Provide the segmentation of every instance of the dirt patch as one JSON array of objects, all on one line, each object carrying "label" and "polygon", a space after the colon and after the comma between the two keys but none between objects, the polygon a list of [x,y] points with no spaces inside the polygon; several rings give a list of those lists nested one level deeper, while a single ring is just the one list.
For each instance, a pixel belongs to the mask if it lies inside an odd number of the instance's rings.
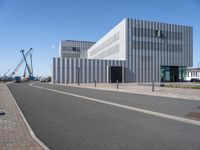
[{"label": "dirt patch", "polygon": [[192,112],[188,114],[184,117],[191,119],[200,121],[200,112]]}]

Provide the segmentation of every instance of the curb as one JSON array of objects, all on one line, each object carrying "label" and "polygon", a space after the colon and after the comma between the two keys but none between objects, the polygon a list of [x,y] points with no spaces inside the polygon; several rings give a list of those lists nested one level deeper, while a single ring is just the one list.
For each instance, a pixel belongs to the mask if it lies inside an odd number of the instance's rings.
[{"label": "curb", "polygon": [[[97,87],[97,88],[95,87],[94,89],[94,86],[87,87],[83,86],[76,86],[68,84],[69,85],[54,83],[50,83],[48,84],[59,86],[65,86],[79,88],[84,88],[98,90],[111,91],[118,92],[127,93],[134,94],[143,95],[150,96],[161,97],[165,98],[178,99],[188,100],[191,101],[189,100],[196,101],[200,101],[200,99],[198,98],[192,98],[176,96],[166,95],[162,95],[154,94],[158,92],[156,91],[152,92],[149,94],[150,93],[145,93],[125,91],[124,91],[119,88],[118,90],[116,87],[112,89],[106,88],[108,89],[101,87]],[[141,86],[140,84],[139,86]]]},{"label": "curb", "polygon": [[31,128],[23,114],[16,102],[8,87],[7,86],[7,84],[5,84],[6,86],[5,86],[8,91],[8,92],[11,97],[11,98],[15,104],[24,122],[32,138],[45,150],[49,150],[49,149],[43,142],[38,139]]}]

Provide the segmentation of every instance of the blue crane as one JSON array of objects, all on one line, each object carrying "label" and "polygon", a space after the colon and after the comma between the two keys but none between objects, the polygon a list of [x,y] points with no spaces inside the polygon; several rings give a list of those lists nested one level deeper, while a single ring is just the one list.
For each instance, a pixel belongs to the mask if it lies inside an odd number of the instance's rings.
[{"label": "blue crane", "polygon": [[31,65],[31,69],[27,61],[26,57],[24,53],[24,50],[19,51],[21,52],[25,61],[25,70],[26,72],[26,68],[29,74],[29,78],[31,81],[34,77],[33,78],[32,65],[32,56],[30,52]]},{"label": "blue crane", "polygon": [[[30,55],[33,48],[30,48],[26,53],[25,55],[24,52],[24,50],[21,50],[22,54],[23,54],[23,57],[19,63],[14,70],[14,71],[8,76],[12,78],[16,73],[24,62],[25,60],[26,64],[26,68],[27,66],[27,62],[26,57],[27,59],[28,55]],[[32,79],[33,74],[31,73],[29,73],[29,74]],[[29,66],[29,70],[30,72],[30,68]],[[22,52],[22,51],[23,51],[23,52]]]},{"label": "blue crane", "polygon": [[33,72],[32,59],[32,54],[30,52],[30,56],[31,66],[31,72],[33,76]]}]

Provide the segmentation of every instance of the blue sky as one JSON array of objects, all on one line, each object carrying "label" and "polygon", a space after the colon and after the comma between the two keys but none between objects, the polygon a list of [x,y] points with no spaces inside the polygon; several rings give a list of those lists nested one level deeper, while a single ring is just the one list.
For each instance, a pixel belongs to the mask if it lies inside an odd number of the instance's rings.
[{"label": "blue sky", "polygon": [[[34,75],[50,75],[52,63],[52,58],[58,56],[58,47],[59,41],[68,39],[96,41],[111,29],[124,18],[128,17],[132,18],[156,21],[178,24],[181,24],[193,26],[193,45],[194,61],[193,65],[196,67],[200,59],[200,0],[136,0],[60,0],[0,0],[0,75],[2,75],[9,69],[13,70],[22,57],[19,51],[22,49],[28,50],[30,47],[34,47],[33,56]],[[23,75],[24,66],[19,70],[18,75]]]}]

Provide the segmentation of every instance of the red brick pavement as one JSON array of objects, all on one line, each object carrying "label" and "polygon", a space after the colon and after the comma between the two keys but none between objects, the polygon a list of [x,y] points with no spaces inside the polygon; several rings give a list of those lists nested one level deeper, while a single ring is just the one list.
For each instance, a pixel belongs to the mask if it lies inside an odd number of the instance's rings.
[{"label": "red brick pavement", "polygon": [[5,113],[5,115],[1,115],[0,118],[0,150],[39,150],[48,149],[34,134],[27,122],[23,116],[23,115],[19,109],[6,84],[0,83],[0,111],[6,112]]}]

